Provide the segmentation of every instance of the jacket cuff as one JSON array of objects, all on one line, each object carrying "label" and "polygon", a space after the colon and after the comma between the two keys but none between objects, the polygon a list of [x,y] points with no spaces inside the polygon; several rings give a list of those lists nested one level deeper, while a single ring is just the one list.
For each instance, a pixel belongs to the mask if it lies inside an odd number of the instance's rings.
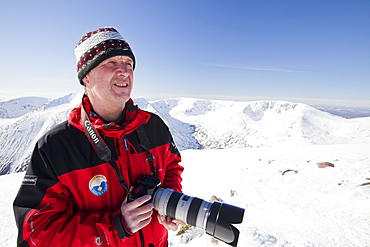
[{"label": "jacket cuff", "polygon": [[116,227],[117,232],[120,239],[132,237],[135,234],[130,233],[124,226],[123,221],[122,223],[122,218],[120,214],[118,214],[113,217],[115,227]]}]

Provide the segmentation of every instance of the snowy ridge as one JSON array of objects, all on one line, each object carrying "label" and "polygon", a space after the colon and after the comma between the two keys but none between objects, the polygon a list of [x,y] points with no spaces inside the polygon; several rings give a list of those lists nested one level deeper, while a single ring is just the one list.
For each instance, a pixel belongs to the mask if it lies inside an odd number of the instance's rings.
[{"label": "snowy ridge", "polygon": [[145,105],[149,111],[153,111],[161,116],[167,122],[175,136],[175,140],[180,149],[188,149],[188,143],[183,143],[179,139],[190,140],[183,135],[191,133],[197,142],[195,146],[199,148],[214,148],[219,149],[236,147],[240,148],[247,147],[256,147],[286,144],[302,145],[307,144],[339,144],[362,143],[370,143],[370,118],[346,119],[323,112],[307,105],[280,101],[265,101],[243,102],[190,99],[178,98],[151,102]]},{"label": "snowy ridge", "polygon": [[[304,104],[300,104],[283,101],[266,101],[240,102],[181,98],[153,101],[148,101],[142,98],[133,100],[140,108],[157,114],[167,123],[180,150],[193,149],[215,149],[234,148],[257,147],[283,145],[301,145],[314,144],[318,145],[339,144],[370,144],[370,118],[346,119],[326,113]],[[66,119],[71,109],[77,106],[83,96],[79,94],[70,94],[58,99],[50,100],[45,98],[29,97],[0,102],[0,140],[2,148],[0,152],[0,175],[24,170],[28,164],[31,153],[37,140],[48,130]]]},{"label": "snowy ridge", "polygon": [[8,101],[0,102],[0,119],[9,118],[16,118],[28,113],[29,112],[36,109],[41,106],[47,103],[48,99],[47,98],[37,97],[23,97],[21,98],[13,99]]},{"label": "snowy ridge", "polygon": [[[25,114],[18,117],[5,119],[0,119],[0,137],[2,148],[0,152],[0,174],[5,174],[24,170],[27,166],[36,141],[47,131],[63,121],[65,121],[70,110],[78,104],[81,97],[76,97],[76,95],[71,94],[55,100],[48,100],[44,98],[35,101],[37,104],[31,107],[27,107],[28,110],[24,110]],[[23,111],[13,107],[18,105],[21,109],[25,103],[29,98],[20,98],[11,108],[16,114],[14,115],[18,115]],[[39,106],[38,106],[41,102],[47,102]]]}]

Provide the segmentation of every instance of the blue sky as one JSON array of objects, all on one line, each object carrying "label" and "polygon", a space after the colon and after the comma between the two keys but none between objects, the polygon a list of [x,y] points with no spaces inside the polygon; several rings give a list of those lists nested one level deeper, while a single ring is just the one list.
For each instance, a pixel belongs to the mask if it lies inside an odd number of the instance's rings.
[{"label": "blue sky", "polygon": [[316,105],[335,105],[365,107],[370,108],[370,1],[328,0],[253,0],[219,0],[189,0],[75,1],[3,1],[0,5],[1,54],[0,67],[0,96],[61,96],[69,93],[83,91],[76,78],[74,48],[79,39],[86,33],[101,27],[114,26],[132,46],[137,60],[133,97],[141,96],[150,100],[177,97],[189,97],[215,99],[244,100],[279,99]]}]

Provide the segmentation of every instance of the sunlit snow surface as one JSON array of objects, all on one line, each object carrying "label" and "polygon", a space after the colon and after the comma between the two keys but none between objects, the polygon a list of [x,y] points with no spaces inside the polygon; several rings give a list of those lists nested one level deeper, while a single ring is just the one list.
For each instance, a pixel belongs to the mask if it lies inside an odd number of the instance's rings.
[{"label": "sunlit snow surface", "polygon": [[[295,146],[291,145],[260,148],[227,149],[219,150],[186,150],[182,152],[184,170],[183,179],[183,192],[188,195],[208,200],[212,195],[216,195],[229,204],[245,208],[245,214],[243,224],[235,225],[241,232],[238,246],[369,246],[370,240],[370,185],[360,185],[370,182],[370,144],[362,145],[315,145]],[[21,181],[23,173],[0,176],[0,185],[3,189],[0,195],[0,227],[1,231],[0,238],[1,246],[14,246],[16,239],[16,229],[11,206]],[[217,244],[211,243],[211,237],[199,229],[191,229],[180,237],[170,232],[170,246],[178,247],[183,246],[229,246],[221,242]],[[330,162],[336,166],[319,169],[316,163],[325,161]],[[293,170],[289,172],[282,173],[288,170]]]},{"label": "sunlit snow surface", "polygon": [[[370,182],[370,117],[346,119],[323,112],[307,105],[281,101],[236,102],[189,99],[173,99],[147,102],[144,98],[134,99],[141,108],[158,114],[168,125],[181,152],[185,169],[183,176],[183,192],[188,195],[209,200],[213,194],[229,204],[245,208],[244,223],[235,226],[240,230],[239,246],[345,246],[368,247],[370,242],[370,185],[366,185]],[[0,172],[9,173],[25,169],[35,143],[46,131],[67,118],[69,111],[79,103],[82,95],[69,95],[53,100],[43,98],[31,97],[0,102]],[[15,246],[17,231],[12,210],[12,204],[21,182],[24,172],[0,176],[0,246]],[[211,243],[211,237],[199,229],[191,229],[179,236],[170,233],[170,247],[217,246],[229,246],[223,243]],[[335,167],[318,168],[317,162],[331,162]]]}]

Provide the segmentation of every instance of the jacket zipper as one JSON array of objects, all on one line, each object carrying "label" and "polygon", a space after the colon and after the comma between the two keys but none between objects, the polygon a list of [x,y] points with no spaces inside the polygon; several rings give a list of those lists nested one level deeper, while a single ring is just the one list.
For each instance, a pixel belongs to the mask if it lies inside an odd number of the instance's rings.
[{"label": "jacket zipper", "polygon": [[129,150],[128,139],[127,141],[126,133],[125,133],[122,135],[124,147],[126,158],[126,164],[128,175],[129,180],[131,185],[132,185],[134,181],[132,181],[131,171],[130,167]]},{"label": "jacket zipper", "polygon": [[125,151],[129,151],[127,140],[127,138],[125,134],[124,135],[123,139],[124,143]]}]

